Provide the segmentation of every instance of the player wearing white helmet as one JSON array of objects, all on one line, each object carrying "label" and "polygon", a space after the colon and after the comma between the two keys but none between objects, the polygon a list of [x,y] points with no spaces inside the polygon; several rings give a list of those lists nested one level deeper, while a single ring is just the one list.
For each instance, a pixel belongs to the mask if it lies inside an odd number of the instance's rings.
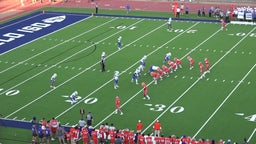
[{"label": "player wearing white helmet", "polygon": [[118,84],[119,71],[115,71],[114,74],[114,79],[113,77],[114,83],[114,89],[117,89],[119,87]]},{"label": "player wearing white helmet", "polygon": [[121,41],[122,37],[120,36],[119,36],[117,41],[117,45],[119,50],[121,49]]},{"label": "player wearing white helmet", "polygon": [[168,62],[171,58],[171,52],[167,52],[169,53],[165,53],[167,54],[165,55],[163,63]]},{"label": "player wearing white helmet", "polygon": [[167,22],[168,28],[167,30],[170,31],[172,27],[172,18],[169,18]]},{"label": "player wearing white helmet", "polygon": [[147,57],[145,54],[142,59],[140,61],[140,67],[141,71],[143,71],[145,67],[146,64],[145,61]]},{"label": "player wearing white helmet", "polygon": [[50,86],[51,88],[55,88],[55,83],[57,75],[58,74],[54,73],[51,78],[50,81]]},{"label": "player wearing white helmet", "polygon": [[71,105],[72,105],[77,102],[76,99],[77,95],[78,97],[78,93],[79,92],[75,91],[70,95],[69,99],[70,98]]}]

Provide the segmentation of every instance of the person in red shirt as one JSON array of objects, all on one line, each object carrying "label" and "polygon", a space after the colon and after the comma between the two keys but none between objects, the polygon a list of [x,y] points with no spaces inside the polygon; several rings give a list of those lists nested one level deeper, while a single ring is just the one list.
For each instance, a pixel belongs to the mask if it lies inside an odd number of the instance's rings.
[{"label": "person in red shirt", "polygon": [[189,59],[190,65],[190,70],[192,70],[194,65],[194,61],[195,63],[194,59],[193,59],[189,56],[187,56],[188,61]]},{"label": "person in red shirt", "polygon": [[182,64],[181,66],[182,62],[180,59],[179,59],[175,57],[174,60],[174,61],[177,65],[177,67],[182,68]]},{"label": "person in red shirt", "polygon": [[201,80],[204,76],[204,66],[202,62],[199,62],[198,64],[200,68],[200,78]]},{"label": "person in red shirt", "polygon": [[51,121],[50,122],[51,128],[51,132],[52,136],[51,134],[51,140],[55,140],[57,130],[58,124],[58,120],[54,118],[53,117]]},{"label": "person in red shirt", "polygon": [[147,86],[145,82],[141,82],[143,83],[141,84],[143,88],[143,95],[144,95],[143,99],[148,99],[149,101],[150,98],[148,94],[148,90]]},{"label": "person in red shirt", "polygon": [[160,136],[160,132],[162,128],[161,129],[161,124],[158,119],[157,121],[156,119],[156,121],[153,126],[155,137],[156,135]]},{"label": "person in red shirt", "polygon": [[208,58],[206,58],[204,59],[205,65],[205,72],[208,73],[210,72],[209,68],[210,66]]},{"label": "person in red shirt", "polygon": [[83,127],[81,132],[81,136],[82,138],[83,144],[88,144],[89,136],[88,138],[89,134],[88,136],[88,131],[87,127]]},{"label": "person in red shirt", "polygon": [[171,72],[172,74],[174,70],[175,72],[177,68],[177,64],[175,62],[169,61],[168,62],[168,63],[170,67],[169,70],[170,68]]},{"label": "person in red shirt", "polygon": [[141,121],[142,120],[138,120],[138,122],[136,126],[137,133],[141,133],[142,131],[143,125]]},{"label": "person in red shirt", "polygon": [[164,71],[160,68],[157,69],[157,70],[159,73],[160,78],[162,81],[162,77],[164,76]]},{"label": "person in red shirt", "polygon": [[155,134],[154,140],[156,144],[159,144],[160,142],[160,136],[156,135]]},{"label": "person in red shirt", "polygon": [[168,78],[169,76],[170,70],[166,65],[162,65],[162,70],[163,68],[164,73]]},{"label": "person in red shirt", "polygon": [[144,134],[139,134],[138,137],[138,144],[145,144],[145,141]]},{"label": "person in red shirt", "polygon": [[103,143],[105,140],[105,135],[106,137],[105,132],[105,126],[106,125],[102,124],[99,129],[99,137],[100,143]]},{"label": "person in red shirt", "polygon": [[71,143],[71,137],[70,130],[68,130],[65,134],[66,141],[68,144]]},{"label": "person in red shirt", "polygon": [[129,144],[134,144],[135,142],[134,143],[135,135],[133,130],[130,130],[129,135]]},{"label": "person in red shirt", "polygon": [[148,144],[153,144],[153,140],[151,135],[149,133],[146,138],[145,136],[145,142]]},{"label": "person in red shirt", "polygon": [[151,71],[153,72],[150,72],[151,77],[152,76],[155,83],[156,85],[157,83],[157,81],[160,76],[161,75],[157,72]]},{"label": "person in red shirt", "polygon": [[160,139],[159,137],[159,144],[165,144],[165,139],[164,135],[161,135]]},{"label": "person in red shirt", "polygon": [[222,24],[221,30],[225,30],[223,29],[227,30],[225,21],[222,19],[221,20],[221,26]]},{"label": "person in red shirt", "polygon": [[129,144],[129,132],[130,134],[129,129],[125,129],[123,132],[123,138],[124,144]]},{"label": "person in red shirt", "polygon": [[95,129],[91,132],[91,136],[92,138],[93,144],[98,144],[98,139],[97,135],[98,137],[98,133]]},{"label": "person in red shirt", "polygon": [[115,132],[112,128],[110,131],[109,129],[109,136],[110,144],[115,144]]},{"label": "person in red shirt", "polygon": [[119,110],[121,116],[122,114],[123,116],[123,112],[121,110],[120,105],[121,101],[120,103],[120,99],[117,95],[115,101],[116,104],[116,107],[115,114],[117,114]]}]

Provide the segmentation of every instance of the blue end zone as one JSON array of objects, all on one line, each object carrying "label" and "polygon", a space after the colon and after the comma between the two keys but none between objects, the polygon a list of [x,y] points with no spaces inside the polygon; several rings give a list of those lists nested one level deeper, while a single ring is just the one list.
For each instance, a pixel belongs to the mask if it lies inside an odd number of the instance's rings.
[{"label": "blue end zone", "polygon": [[90,15],[81,14],[63,13],[47,13],[37,12],[32,14],[0,25],[0,55],[7,52],[11,50],[19,47],[27,43],[32,41],[56,31],[89,17]]}]

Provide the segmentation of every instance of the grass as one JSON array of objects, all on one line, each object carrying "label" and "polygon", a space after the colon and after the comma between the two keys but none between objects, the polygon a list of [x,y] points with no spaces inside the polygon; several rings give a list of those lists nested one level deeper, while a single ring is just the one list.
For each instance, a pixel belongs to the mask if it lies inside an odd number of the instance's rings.
[{"label": "grass", "polygon": [[[253,108],[255,100],[253,95],[255,86],[255,58],[254,53],[255,27],[240,25],[228,25],[228,31],[220,31],[220,24],[212,23],[202,23],[173,21],[173,31],[168,33],[165,21],[157,20],[101,17],[92,17],[79,23],[25,45],[17,49],[0,56],[1,75],[0,94],[1,113],[5,118],[30,120],[35,114],[39,119],[44,117],[48,119],[55,117],[63,124],[73,125],[77,123],[80,118],[79,109],[84,108],[86,112],[92,112],[94,119],[94,126],[98,127],[102,123],[113,123],[118,128],[125,128],[134,129],[138,120],[142,120],[144,127],[144,133],[152,133],[152,123],[159,118],[163,128],[162,133],[166,136],[174,134],[178,136],[185,134],[196,138],[233,140],[241,143],[244,137],[248,138],[252,135],[251,144],[256,142],[255,136],[252,132],[255,128],[255,112]],[[152,84],[152,78],[147,73],[150,65],[162,65],[164,55],[168,52],[172,52],[172,58],[177,57],[183,60],[183,68],[165,78],[156,85]],[[139,65],[139,60],[147,54],[146,68],[138,82],[145,81],[149,86],[149,93],[151,100],[142,100],[143,95],[140,86],[130,82],[132,73]],[[0,143],[16,143],[12,140],[28,141],[31,136],[30,131],[1,127],[0,130],[8,133],[1,133]],[[211,66],[211,72],[207,74],[205,78],[199,80],[199,69],[197,63],[203,61],[205,57],[209,58]],[[81,98],[77,104],[72,106],[66,102],[67,98],[62,96],[68,96],[76,90]],[[120,97],[124,115],[113,115],[116,94]],[[107,72],[101,73],[99,64],[100,56],[104,50],[107,55],[106,66]],[[113,89],[113,74],[116,70],[120,71],[119,82],[120,89]],[[56,88],[52,90],[49,86],[49,79],[53,73],[58,73]],[[188,54],[196,60],[194,70],[189,70],[189,64],[186,58]],[[135,15],[156,16],[160,13],[146,12],[131,12]],[[119,35],[123,37],[121,51],[117,50],[116,42]],[[91,10],[77,9],[69,9],[69,12],[86,12]],[[18,94],[11,96],[5,95],[12,90],[19,90]],[[34,99],[38,99],[15,113],[11,114]],[[18,63],[34,56],[40,52],[44,53],[20,64]],[[117,13],[122,14],[118,11],[103,11],[109,14]],[[162,17],[167,17],[168,13],[161,13]],[[54,10],[63,12],[67,9],[58,9]],[[53,11],[53,7],[45,10]],[[13,137],[13,133],[17,133],[17,137]],[[242,112],[243,116],[235,115]],[[240,37],[240,33],[246,33]],[[92,42],[96,43],[96,47]],[[54,48],[46,52],[50,48]]]}]

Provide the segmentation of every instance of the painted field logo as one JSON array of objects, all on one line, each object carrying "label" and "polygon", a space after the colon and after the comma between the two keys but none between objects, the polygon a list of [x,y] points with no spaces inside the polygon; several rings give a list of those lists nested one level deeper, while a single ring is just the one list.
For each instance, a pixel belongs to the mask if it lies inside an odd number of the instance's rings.
[{"label": "painted field logo", "polygon": [[21,18],[17,20],[0,26],[1,31],[0,32],[0,54],[2,54],[8,51],[18,47],[34,40],[41,37],[57,31],[57,30],[62,29],[69,25],[73,24],[88,17],[88,15],[76,15],[72,14],[54,13],[48,13],[43,15],[41,14],[36,13],[29,16],[25,20]]},{"label": "painted field logo", "polygon": [[67,18],[66,17],[65,15],[61,16],[58,16],[50,18],[49,18],[42,20],[43,22],[48,23],[62,22],[63,21]]},{"label": "painted field logo", "polygon": [[25,36],[25,33],[33,33],[41,30],[50,26],[51,26],[51,24],[58,22],[58,23],[63,21],[67,18],[66,17],[65,15],[61,16],[58,16],[45,19],[41,20],[45,23],[39,22],[37,22],[27,26],[22,27],[21,29],[17,29],[16,32],[10,32],[3,35],[3,37],[6,39],[0,39],[0,45],[3,45],[9,42],[14,41],[14,40]]}]

